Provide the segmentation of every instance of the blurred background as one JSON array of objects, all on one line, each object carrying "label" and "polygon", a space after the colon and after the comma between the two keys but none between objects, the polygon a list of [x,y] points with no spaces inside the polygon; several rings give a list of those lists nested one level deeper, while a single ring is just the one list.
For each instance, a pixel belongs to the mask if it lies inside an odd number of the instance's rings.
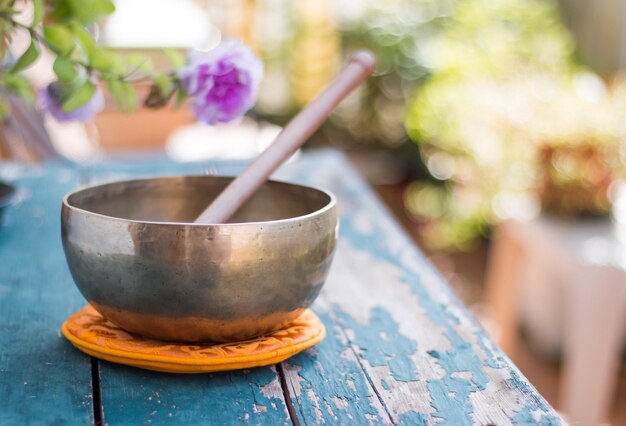
[{"label": "blurred background", "polygon": [[[149,55],[158,66],[169,67],[162,48],[211,48],[224,39],[238,38],[251,45],[264,60],[266,72],[258,104],[242,124],[212,127],[195,123],[190,110],[140,110],[129,116],[108,107],[91,125],[45,123],[57,150],[80,162],[110,156],[164,152],[179,162],[212,158],[247,159],[257,154],[292,116],[328,83],[350,51],[364,47],[373,51],[380,62],[375,76],[344,102],[304,149],[331,147],[343,150],[505,351],[546,398],[578,424],[626,424],[626,375],[623,366],[626,325],[625,193],[621,184],[626,168],[626,56],[626,2],[618,0],[305,0],[116,0],[116,11],[98,30],[100,42],[124,52]],[[28,152],[21,153],[24,160],[33,159]],[[579,391],[585,387],[592,397]]]}]

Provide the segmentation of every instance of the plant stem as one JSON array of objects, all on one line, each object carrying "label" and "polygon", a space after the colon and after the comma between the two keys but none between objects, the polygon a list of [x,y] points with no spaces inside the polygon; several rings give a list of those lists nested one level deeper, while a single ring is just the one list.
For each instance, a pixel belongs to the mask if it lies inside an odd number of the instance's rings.
[{"label": "plant stem", "polygon": [[[63,53],[50,44],[42,34],[36,31],[33,27],[26,25],[14,20],[10,13],[0,12],[0,35],[2,35],[2,31],[14,27],[21,28],[29,32],[31,37],[56,56],[63,56]],[[123,75],[111,73],[106,73],[95,69],[89,64],[73,58],[68,58],[74,65],[82,67],[87,73],[90,76],[97,74],[103,78],[100,79],[105,80],[113,78],[121,82],[138,82],[146,80],[152,80],[153,76],[148,74],[134,78],[130,78],[139,70],[141,65]],[[3,56],[5,47],[3,43],[0,53],[0,60]]]}]

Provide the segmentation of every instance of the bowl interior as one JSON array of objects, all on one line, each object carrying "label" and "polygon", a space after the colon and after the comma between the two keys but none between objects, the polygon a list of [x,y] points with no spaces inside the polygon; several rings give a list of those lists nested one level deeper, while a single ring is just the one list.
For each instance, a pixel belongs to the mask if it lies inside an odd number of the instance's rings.
[{"label": "bowl interior", "polygon": [[[191,223],[227,185],[233,179],[226,177],[204,176],[177,176],[117,182],[88,188],[71,194],[67,199],[67,203],[72,207],[107,216],[136,221]],[[313,188],[292,184],[270,181],[260,188],[255,194],[231,219],[228,223],[239,223],[273,221],[303,216],[319,211],[331,203],[332,199],[327,193]]]}]

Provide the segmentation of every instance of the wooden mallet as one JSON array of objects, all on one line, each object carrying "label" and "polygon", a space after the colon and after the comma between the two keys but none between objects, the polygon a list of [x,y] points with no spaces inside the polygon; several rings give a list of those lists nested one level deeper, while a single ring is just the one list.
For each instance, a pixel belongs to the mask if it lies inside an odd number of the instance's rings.
[{"label": "wooden mallet", "polygon": [[277,137],[273,143],[250,164],[237,178],[233,180],[197,218],[194,223],[215,224],[225,223],[269,178],[276,169],[294,154],[299,147],[318,129],[332,111],[352,90],[373,73],[376,63],[374,56],[369,51],[356,51],[349,59],[346,66],[324,91],[305,107],[292,119]]}]

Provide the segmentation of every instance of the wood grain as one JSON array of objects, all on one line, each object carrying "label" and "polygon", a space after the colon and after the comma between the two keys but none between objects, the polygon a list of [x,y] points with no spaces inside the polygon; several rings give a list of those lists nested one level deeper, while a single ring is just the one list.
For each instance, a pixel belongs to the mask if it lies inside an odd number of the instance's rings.
[{"label": "wood grain", "polygon": [[57,166],[42,168],[25,168],[3,165],[0,172],[13,180],[19,191],[19,202],[7,209],[0,232],[0,425],[42,424],[78,424],[93,423],[91,368],[89,358],[78,352],[58,332],[66,317],[85,303],[72,281],[63,254],[60,235],[60,205],[63,194],[78,185],[78,175],[75,171]]},{"label": "wood grain", "polygon": [[327,337],[321,344],[288,360],[283,363],[288,391],[295,405],[296,418],[299,423],[305,425],[328,423],[333,424],[360,424],[364,423],[391,424],[391,418],[365,373],[358,357],[349,345],[349,341],[343,329],[337,325],[330,312],[322,308],[323,302],[317,304],[319,314],[327,329]]},{"label": "wood grain", "polygon": [[[340,241],[332,271],[319,301],[314,307],[318,313],[334,319],[331,325],[339,335],[347,336],[343,350],[329,349],[324,341],[315,349],[319,357],[328,349],[335,354],[353,353],[366,378],[395,423],[408,424],[511,424],[531,422],[559,425],[562,421],[487,336],[446,284],[425,259],[365,184],[338,154],[324,153],[316,159],[310,156],[293,170],[292,179],[313,183],[330,190],[338,197],[342,215]],[[335,388],[326,382],[342,381],[324,373],[324,384],[313,383],[315,398],[302,399],[301,411],[306,412],[306,406],[333,397],[324,392]],[[355,418],[359,422],[369,422],[368,413],[362,410]],[[356,392],[353,400],[347,400],[345,405],[350,406],[360,397]],[[335,419],[329,415],[323,419],[332,423]],[[322,169],[315,164],[325,164]]]},{"label": "wood grain", "polygon": [[103,419],[106,424],[150,424],[154,425],[169,424],[173,425],[190,424],[239,424],[244,423],[277,425],[290,423],[289,416],[276,370],[273,366],[240,371],[195,375],[183,375],[159,373],[109,363],[100,361]]}]

